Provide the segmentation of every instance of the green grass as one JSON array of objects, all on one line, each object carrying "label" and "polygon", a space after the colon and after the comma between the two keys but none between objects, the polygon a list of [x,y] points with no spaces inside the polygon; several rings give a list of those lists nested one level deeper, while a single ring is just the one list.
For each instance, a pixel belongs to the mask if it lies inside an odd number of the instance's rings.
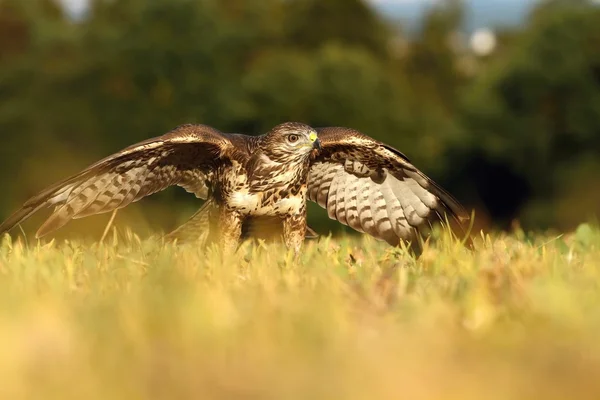
[{"label": "green grass", "polygon": [[426,248],[419,260],[367,238],[324,239],[309,243],[299,263],[279,245],[244,245],[238,254],[221,254],[213,248],[203,252],[191,246],[164,246],[153,240],[141,241],[130,234],[107,240],[105,245],[66,243],[42,245],[13,243],[6,236],[0,246],[0,398],[81,399],[462,399],[600,398],[600,231],[584,224],[574,233],[560,237],[505,235],[479,237],[474,253],[445,238]]}]

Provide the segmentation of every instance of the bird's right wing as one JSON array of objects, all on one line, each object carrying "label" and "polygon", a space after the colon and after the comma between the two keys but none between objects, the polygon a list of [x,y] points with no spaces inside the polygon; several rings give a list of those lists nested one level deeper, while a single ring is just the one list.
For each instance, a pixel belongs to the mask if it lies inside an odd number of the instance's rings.
[{"label": "bird's right wing", "polygon": [[46,207],[55,207],[54,211],[37,233],[37,237],[41,237],[63,226],[71,220],[122,208],[147,196],[172,186],[177,185],[200,198],[206,198],[208,194],[207,182],[215,169],[234,153],[234,147],[226,134],[205,125],[183,125],[162,136],[142,142],[127,148],[92,165],[78,174],[48,188],[25,203],[21,209],[16,212],[0,225],[0,234],[7,232],[39,210]]}]

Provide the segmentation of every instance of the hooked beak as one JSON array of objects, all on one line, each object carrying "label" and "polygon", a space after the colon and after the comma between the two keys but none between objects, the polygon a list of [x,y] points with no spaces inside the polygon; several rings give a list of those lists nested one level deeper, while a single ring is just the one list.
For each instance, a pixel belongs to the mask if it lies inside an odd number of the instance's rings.
[{"label": "hooked beak", "polygon": [[314,133],[310,133],[309,138],[313,144],[313,148],[319,150],[322,148],[321,143],[316,133],[312,132]]},{"label": "hooked beak", "polygon": [[320,140],[317,138],[315,142],[313,144],[313,148],[320,151],[322,148],[322,146]]}]

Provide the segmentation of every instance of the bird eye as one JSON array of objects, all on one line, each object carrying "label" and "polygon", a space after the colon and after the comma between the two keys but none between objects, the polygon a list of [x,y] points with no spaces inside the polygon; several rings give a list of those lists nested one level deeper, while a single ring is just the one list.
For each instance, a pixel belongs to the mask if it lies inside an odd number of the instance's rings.
[{"label": "bird eye", "polygon": [[294,134],[288,136],[288,141],[291,143],[297,142],[299,138],[299,136]]}]

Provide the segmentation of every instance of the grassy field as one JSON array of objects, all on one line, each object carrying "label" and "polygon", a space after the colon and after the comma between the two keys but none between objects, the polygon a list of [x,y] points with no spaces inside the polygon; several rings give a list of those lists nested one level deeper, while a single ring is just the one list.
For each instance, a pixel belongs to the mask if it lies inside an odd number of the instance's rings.
[{"label": "grassy field", "polygon": [[321,239],[310,243],[298,263],[281,246],[244,244],[238,254],[221,254],[214,249],[202,251],[190,246],[174,247],[124,233],[101,244],[25,244],[4,238],[0,247],[0,399],[182,399],[530,399],[600,399],[600,230],[584,224],[575,232],[560,237],[515,235],[479,236],[474,253],[445,238],[425,249],[420,260],[368,238]]}]

